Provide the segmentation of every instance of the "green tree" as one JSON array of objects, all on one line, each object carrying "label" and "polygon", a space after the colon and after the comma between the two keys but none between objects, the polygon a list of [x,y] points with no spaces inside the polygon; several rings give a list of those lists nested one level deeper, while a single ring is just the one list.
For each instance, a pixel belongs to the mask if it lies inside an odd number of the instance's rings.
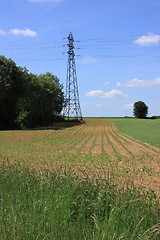
[{"label": "green tree", "polygon": [[138,101],[134,103],[134,107],[133,112],[134,116],[138,118],[146,118],[146,117],[148,113],[148,107],[145,103],[141,101]]},{"label": "green tree", "polygon": [[47,114],[48,111],[48,115],[50,112],[53,116],[54,115],[60,114],[60,113],[62,109],[64,100],[63,87],[60,83],[58,78],[49,72],[45,73],[47,74],[42,74],[38,75],[38,79],[42,90],[43,101],[41,101],[41,103],[42,107]]},{"label": "green tree", "polygon": [[15,127],[15,122],[17,115],[17,111],[16,107],[18,98],[23,95],[24,89],[23,73],[21,68],[16,66],[15,62],[14,62],[10,59],[5,58],[4,56],[0,56],[0,129],[11,128]]},{"label": "green tree", "polygon": [[27,68],[21,68],[16,66],[15,62],[0,55],[0,129],[7,129],[17,127],[21,128],[42,125],[53,122],[55,118],[59,115],[62,109],[64,101],[63,87],[60,83],[58,78],[52,74],[48,72],[45,74],[36,75],[28,72]]},{"label": "green tree", "polygon": [[36,75],[32,74],[27,74],[27,72],[25,72],[26,76],[25,79],[27,79],[27,84],[26,88],[25,97],[21,98],[18,102],[19,116],[17,120],[17,121],[21,128],[25,127],[30,127],[40,125],[44,125],[48,123],[50,123],[54,121],[55,117],[59,115],[62,109],[64,98],[62,89],[63,89],[62,85],[60,83],[58,78],[52,74],[48,72],[45,74]]}]

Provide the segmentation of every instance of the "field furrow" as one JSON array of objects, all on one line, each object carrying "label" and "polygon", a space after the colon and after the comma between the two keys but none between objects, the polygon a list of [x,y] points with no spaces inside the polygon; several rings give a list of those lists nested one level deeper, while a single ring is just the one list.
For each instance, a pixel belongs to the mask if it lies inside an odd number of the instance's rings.
[{"label": "field furrow", "polygon": [[85,123],[80,125],[63,127],[54,126],[47,129],[41,129],[21,131],[4,131],[0,132],[0,156],[1,162],[8,164],[18,162],[28,164],[37,168],[44,166],[48,168],[57,168],[63,170],[69,169],[78,174],[86,174],[90,177],[94,177],[98,176],[112,178],[116,184],[121,185],[127,184],[128,181],[132,181],[134,184],[152,188],[157,192],[159,191],[160,173],[160,149],[154,147],[148,144],[141,142],[121,133],[114,125],[105,119],[98,119],[90,118],[85,120]]}]

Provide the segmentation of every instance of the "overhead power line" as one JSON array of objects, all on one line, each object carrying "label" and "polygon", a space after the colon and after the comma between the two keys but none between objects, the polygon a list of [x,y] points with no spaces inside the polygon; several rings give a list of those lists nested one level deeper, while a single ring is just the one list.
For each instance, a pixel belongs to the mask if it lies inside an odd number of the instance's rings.
[{"label": "overhead power line", "polygon": [[[131,35],[129,36],[119,36],[104,38],[95,38],[81,39],[74,42],[76,46],[74,46],[76,53],[75,57],[79,59],[87,59],[87,56],[93,56],[98,59],[113,58],[129,58],[152,57],[159,57],[160,53],[156,50],[159,50],[160,44],[149,46],[140,47],[132,42],[138,37]],[[4,45],[4,46],[0,45],[0,55],[6,55],[12,58],[16,59],[21,62],[40,62],[38,61],[44,62],[51,61],[64,60],[63,55],[67,54],[66,49],[67,51],[67,45],[64,41],[65,37],[64,39],[57,39],[50,42],[45,42],[29,44]],[[52,57],[54,52],[55,57],[56,58]]]},{"label": "overhead power line", "polygon": [[[148,57],[160,57],[160,53],[159,55],[149,55],[146,54],[142,55],[108,55],[94,56],[95,59],[99,59],[112,58],[133,58]],[[66,60],[66,58],[45,58],[47,59],[40,58],[37,58],[33,59],[15,59],[15,61],[22,62],[42,62],[53,61],[57,61],[57,60],[59,61]],[[89,59],[91,58],[84,55],[83,56],[81,55],[76,55],[74,56],[78,58],[77,59]]]}]

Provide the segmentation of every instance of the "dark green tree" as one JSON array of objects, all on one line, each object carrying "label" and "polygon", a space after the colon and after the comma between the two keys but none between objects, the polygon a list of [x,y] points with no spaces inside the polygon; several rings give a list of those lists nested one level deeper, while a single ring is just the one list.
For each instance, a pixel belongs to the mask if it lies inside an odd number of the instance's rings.
[{"label": "dark green tree", "polygon": [[38,75],[38,79],[41,87],[42,89],[43,103],[41,100],[42,108],[43,108],[45,112],[51,113],[51,115],[55,115],[60,114],[61,111],[63,106],[64,99],[64,95],[62,90],[63,88],[62,84],[60,84],[59,79],[55,76],[49,72],[45,73],[47,74],[42,74]]},{"label": "dark green tree", "polygon": [[15,62],[14,62],[10,59],[5,58],[4,56],[0,56],[0,129],[11,128],[15,127],[15,121],[18,113],[16,108],[17,106],[17,99],[21,96],[23,95],[24,89],[23,73],[21,68],[16,66]]},{"label": "dark green tree", "polygon": [[21,128],[25,127],[31,127],[39,125],[44,125],[53,122],[55,118],[59,115],[62,109],[64,98],[62,85],[60,83],[58,78],[52,74],[48,72],[45,74],[35,75],[30,73],[30,74],[24,73],[26,74],[27,84],[25,93],[25,97],[21,98],[18,102],[19,116],[17,120],[17,121]]},{"label": "dark green tree", "polygon": [[62,109],[64,101],[63,87],[60,83],[58,78],[52,74],[48,72],[45,74],[36,75],[28,72],[27,68],[21,68],[16,66],[15,62],[0,55],[0,129],[8,129],[17,127],[21,128],[30,127],[52,123],[55,119],[60,113]]},{"label": "dark green tree", "polygon": [[141,101],[138,101],[134,103],[134,107],[133,112],[134,116],[138,118],[146,118],[146,117],[148,113],[148,107],[145,103]]}]

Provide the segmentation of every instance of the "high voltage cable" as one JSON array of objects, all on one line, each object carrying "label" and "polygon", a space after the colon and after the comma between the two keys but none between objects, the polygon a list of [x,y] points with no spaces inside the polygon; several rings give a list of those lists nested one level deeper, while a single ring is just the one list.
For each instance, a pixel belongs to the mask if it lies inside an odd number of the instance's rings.
[{"label": "high voltage cable", "polygon": [[[112,42],[116,40],[118,40],[122,41],[128,39],[128,40],[133,42],[135,40],[139,37],[145,34],[139,33],[139,34],[133,35],[117,36],[110,36],[106,38],[107,37],[99,38],[84,38],[75,40],[74,42],[80,43],[83,42],[93,41],[108,42]],[[39,45],[54,44],[60,44],[66,40],[68,39],[65,37],[63,38],[61,38],[53,40],[50,42],[33,43],[32,44],[33,45],[37,45],[35,46]],[[26,44],[18,44],[15,46],[26,46],[31,45],[28,43],[24,43]],[[1,47],[6,47],[4,46],[0,46]],[[12,45],[10,46],[14,46],[16,45]]]},{"label": "high voltage cable", "polygon": [[[6,50],[4,51],[13,50],[28,50],[32,49],[30,50],[46,49],[58,49],[63,48],[68,46],[66,45],[63,45],[59,46],[53,46],[31,47],[33,46],[29,47],[16,47],[18,46],[12,47],[5,47],[0,46],[0,50]],[[132,43],[120,42],[119,43],[101,44],[97,44],[79,45],[74,48],[77,49],[81,49],[93,47],[94,48],[98,48],[105,47],[111,49],[113,49],[108,47],[111,46],[115,46],[128,45],[132,45],[136,47],[136,45]],[[151,46],[143,46],[143,49],[145,48],[144,47],[146,47],[145,49],[148,48],[146,49],[153,48],[159,48],[160,46],[160,44],[155,44],[157,45]]]},{"label": "high voltage cable", "polygon": [[[117,37],[99,38],[82,39],[75,41],[75,42],[79,43],[80,47],[92,47],[90,46],[96,47],[99,45],[130,45],[134,44],[134,40],[136,39],[136,36],[133,40],[133,36],[131,40],[129,37],[128,41],[126,41],[128,37],[129,36],[117,36]],[[0,45],[0,48],[5,50],[10,49],[29,49],[52,48],[59,48],[67,46],[67,44],[62,44],[65,42],[63,41],[54,41],[54,40],[51,42],[36,43],[28,44],[19,44],[7,46],[5,45]],[[95,41],[99,42],[96,44],[87,44],[83,45],[82,43],[88,42],[97,42]],[[47,45],[55,45],[52,46],[37,47],[37,45],[40,46]],[[153,47],[155,47],[160,46],[159,44],[158,44]],[[56,45],[54,44],[60,44],[60,46],[55,46]],[[34,46],[36,45],[36,47],[35,48]],[[30,46],[32,47],[27,47]]]},{"label": "high voltage cable", "polygon": [[119,36],[106,37],[108,38],[104,37],[106,38],[102,37],[104,38],[93,38],[95,37],[91,38],[86,38],[77,40],[77,41],[75,39],[75,42],[80,42],[89,41],[106,41],[116,39],[126,39],[126,38],[130,39],[133,38],[131,39],[135,38],[134,39],[139,37],[140,36],[145,34],[136,34],[138,35],[133,35]]},{"label": "high voltage cable", "polygon": [[[157,55],[144,54],[140,55],[108,55],[94,56],[96,58],[129,58],[144,57],[160,57],[160,53],[159,55]],[[81,55],[77,55],[78,58],[82,58],[81,57],[85,59],[88,59],[86,58],[90,59],[90,57],[88,57],[84,55],[85,56]]]},{"label": "high voltage cable", "polygon": [[19,48],[21,47],[9,48],[3,48],[3,49],[0,47],[1,50],[6,50],[4,51],[9,50],[28,50],[32,49],[30,50],[44,49],[58,49],[63,47],[64,46],[58,47],[49,46],[47,47],[30,47],[24,48],[26,47]]},{"label": "high voltage cable", "polygon": [[[81,38],[74,41],[75,42],[91,41],[109,41],[115,39],[133,39],[133,38],[135,39],[143,35],[146,35],[141,33],[139,34],[133,35],[117,36],[111,36],[99,38],[91,37],[93,38]],[[32,43],[36,45],[41,44],[48,44],[57,43],[64,42],[65,39],[67,42],[67,37],[65,38],[60,38],[51,40],[53,41],[48,42],[44,42]],[[23,45],[31,45],[28,43],[23,43],[25,44],[20,44]]]},{"label": "high voltage cable", "polygon": [[[50,42],[27,44],[14,45],[6,46],[0,46],[0,51],[5,52],[6,50],[9,54],[9,51],[21,51],[34,50],[32,53],[37,58],[24,59],[20,59],[16,61],[31,62],[46,61],[52,61],[63,60],[65,59],[59,56],[67,53],[65,52],[60,52],[65,50],[63,48],[67,48],[67,44],[64,44],[64,39],[62,40],[58,40]],[[131,46],[133,46],[129,49],[132,50],[134,45],[134,50],[136,49],[141,51],[145,51],[150,48],[155,49],[159,48],[160,44],[157,44],[153,46],[144,46],[140,48],[140,47],[133,43],[133,36],[118,36],[116,37],[111,37],[98,39],[98,38],[83,39],[75,41],[77,43],[75,47],[77,51],[77,53],[82,50],[87,50],[91,51],[92,49],[92,55],[94,55],[94,50],[98,50],[96,49],[102,50],[106,49],[111,50],[116,50],[118,46]],[[94,57],[98,59],[111,58],[127,58],[148,57],[159,57],[160,55],[150,54],[133,54],[135,55],[130,54],[118,55],[111,54],[110,55],[111,51],[108,51],[109,54],[105,54],[97,56]],[[57,53],[57,50],[56,52],[57,58],[55,58],[49,57],[51,52],[46,51],[49,49],[61,49],[61,51]],[[74,55],[79,59],[83,58],[87,59],[87,56],[78,54]],[[26,52],[23,52],[23,56],[27,58],[30,57],[27,55],[30,55],[30,51]],[[43,59],[43,57],[47,57],[48,54],[48,59]],[[130,48],[126,47],[127,51],[130,50],[128,49]],[[124,47],[123,52],[125,51],[125,47]],[[118,48],[118,50],[122,49],[122,48]],[[128,40],[130,42],[127,42],[127,38]],[[14,56],[16,54],[13,52]],[[42,50],[43,51],[38,51],[38,50]],[[103,53],[107,53],[106,51]],[[136,36],[134,39],[135,40]]]},{"label": "high voltage cable", "polygon": [[[32,44],[30,43],[18,44],[16,44],[12,45],[14,44],[10,45],[10,47],[14,46],[13,47],[17,46],[15,47],[19,46],[23,46],[36,45],[37,46],[38,45],[42,45],[51,44],[49,45],[54,44],[62,44],[65,42],[63,41],[59,42],[61,41],[55,42],[54,40],[50,42],[33,43]],[[7,45],[0,45],[0,47],[4,47]]]},{"label": "high voltage cable", "polygon": [[16,61],[24,62],[22,61],[29,62],[33,62],[31,61],[35,62],[36,60],[36,62],[43,61],[47,62],[48,61],[52,61],[63,60],[66,58],[52,58],[42,59],[39,58],[35,59],[16,59]]},{"label": "high voltage cable", "polygon": [[[145,57],[160,57],[160,55],[149,55],[143,54],[145,55],[109,55],[97,56],[93,56],[98,59],[109,58],[130,58]],[[33,60],[33,62],[46,61],[44,62],[51,61],[64,60],[67,58],[49,58],[45,59],[39,58],[35,58],[37,59],[16,59],[16,61],[19,61],[24,62],[24,61],[28,62],[32,62]],[[77,59],[90,59],[90,58],[86,56],[76,55],[74,56],[77,56]]]}]

